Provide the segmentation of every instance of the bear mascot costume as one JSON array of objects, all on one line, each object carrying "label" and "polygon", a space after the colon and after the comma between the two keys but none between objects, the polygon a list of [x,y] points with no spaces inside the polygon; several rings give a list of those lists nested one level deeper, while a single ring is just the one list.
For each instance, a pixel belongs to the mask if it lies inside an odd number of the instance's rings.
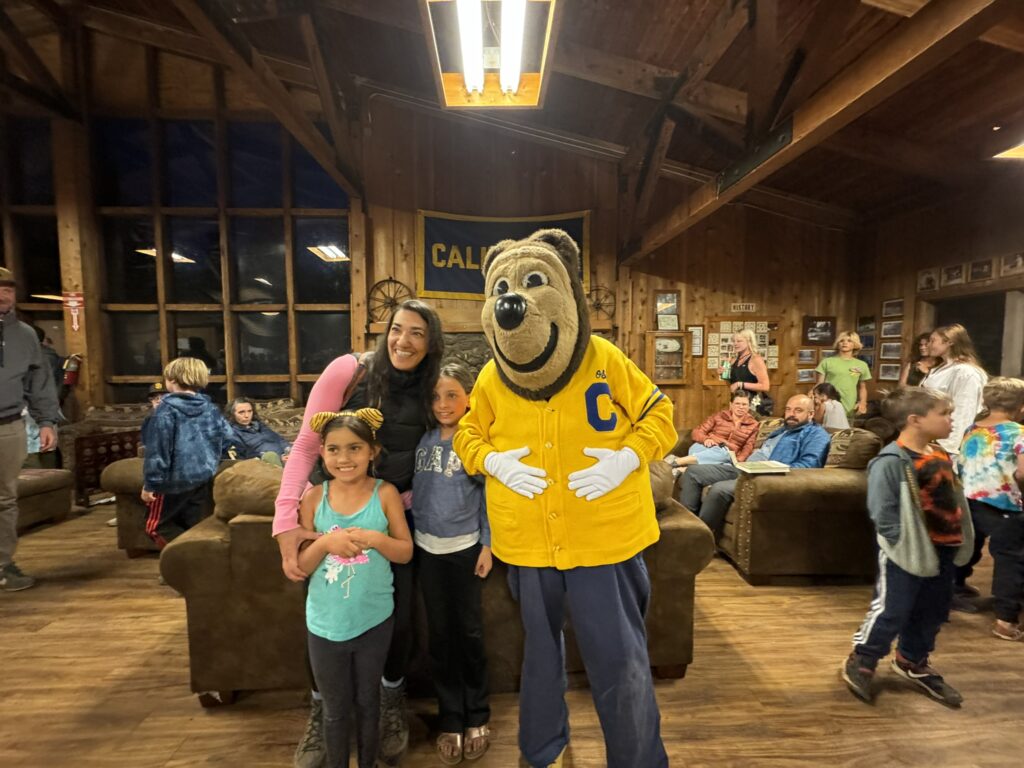
[{"label": "bear mascot costume", "polygon": [[484,259],[485,297],[481,324],[494,356],[481,371],[453,444],[468,473],[486,475],[486,496],[494,554],[509,565],[509,584],[520,607],[525,636],[520,702],[519,748],[529,766],[560,765],[570,735],[565,693],[563,630],[566,610],[570,614],[604,734],[608,767],[615,768],[654,768],[668,765],[649,665],[644,617],[651,585],[641,551],[659,539],[647,463],[662,458],[677,440],[671,401],[614,344],[590,334],[588,309],[580,276],[579,251],[573,240],[561,230],[542,230],[521,241],[503,241],[492,248]]}]

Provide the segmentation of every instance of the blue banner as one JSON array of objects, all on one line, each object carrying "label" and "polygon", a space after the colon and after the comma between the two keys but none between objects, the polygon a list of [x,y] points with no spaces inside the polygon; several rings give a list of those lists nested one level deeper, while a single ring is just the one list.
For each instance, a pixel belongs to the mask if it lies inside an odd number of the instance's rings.
[{"label": "blue banner", "polygon": [[539,229],[556,228],[565,230],[579,246],[581,255],[581,276],[586,287],[589,282],[589,211],[539,217],[517,218],[490,218],[459,216],[419,210],[417,234],[417,295],[426,298],[484,299],[484,282],[480,265],[490,247],[504,239],[523,239]]}]

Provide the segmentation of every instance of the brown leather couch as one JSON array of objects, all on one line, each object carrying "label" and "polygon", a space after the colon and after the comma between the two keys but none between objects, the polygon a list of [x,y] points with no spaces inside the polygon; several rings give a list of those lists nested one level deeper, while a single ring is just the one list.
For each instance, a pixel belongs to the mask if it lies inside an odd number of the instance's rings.
[{"label": "brown leather couch", "polygon": [[[727,514],[723,533],[717,548],[732,562],[750,584],[781,582],[793,577],[873,579],[876,569],[875,536],[866,508],[867,464],[883,447],[883,438],[868,429],[853,428],[833,432],[825,468],[793,470],[784,475],[738,475],[735,499]],[[672,454],[685,455],[692,442],[689,431],[684,431]],[[764,420],[759,433],[757,445],[782,422],[778,419]]]},{"label": "brown leather couch", "polygon": [[[304,594],[302,585],[287,581],[281,572],[279,551],[270,534],[274,503],[281,470],[255,459],[226,468],[214,483],[214,514],[169,544],[161,555],[161,571],[167,583],[184,595],[188,621],[191,686],[204,703],[232,700],[234,691],[279,688],[301,688],[308,685],[305,658]],[[694,578],[712,558],[714,544],[709,530],[671,497],[672,479],[666,465],[660,463],[651,469],[663,538],[644,553],[652,580],[652,599],[647,619],[650,657],[656,676],[682,677],[693,656]],[[498,561],[484,586],[483,609],[491,688],[493,692],[517,691],[522,657],[522,633],[517,604],[512,600],[506,581],[507,568]],[[583,667],[570,638],[567,665],[570,673],[582,673]],[[418,665],[422,690],[422,652]],[[207,692],[220,693],[213,699]]]},{"label": "brown leather couch", "polygon": [[23,468],[19,473],[17,483],[18,507],[18,518],[16,527],[19,534],[31,526],[46,521],[61,522],[67,518],[71,510],[73,477],[70,471],[63,469],[49,469]]}]

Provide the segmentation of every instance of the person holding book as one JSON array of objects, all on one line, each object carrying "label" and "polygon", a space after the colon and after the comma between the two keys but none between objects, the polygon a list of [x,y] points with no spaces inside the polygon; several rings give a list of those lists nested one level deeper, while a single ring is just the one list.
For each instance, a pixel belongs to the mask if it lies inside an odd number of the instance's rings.
[{"label": "person holding book", "polygon": [[[814,404],[808,395],[795,395],[787,401],[783,426],[769,434],[763,445],[748,457],[751,462],[775,461],[790,468],[815,468],[823,466],[829,449],[829,436],[825,429],[813,421]],[[683,477],[679,501],[708,525],[717,538],[721,533],[727,512],[735,496],[736,481],[741,469],[734,464],[701,464],[690,467]],[[704,497],[704,489],[709,486],[708,495]]]}]

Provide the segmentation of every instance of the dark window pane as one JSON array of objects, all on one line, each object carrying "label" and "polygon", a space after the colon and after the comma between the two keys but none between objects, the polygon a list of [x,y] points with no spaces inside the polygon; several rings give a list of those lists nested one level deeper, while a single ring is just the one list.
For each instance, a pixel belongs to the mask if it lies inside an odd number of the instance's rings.
[{"label": "dark window pane", "polygon": [[61,295],[61,274],[56,217],[50,216],[14,216],[13,221],[14,233],[24,274],[22,278],[28,296],[23,297],[22,301],[32,301],[31,294]]},{"label": "dark window pane", "polygon": [[350,317],[348,313],[323,313],[301,312],[296,314],[299,340],[299,373],[320,373],[336,357],[351,352],[350,329]]},{"label": "dark window pane", "polygon": [[166,204],[172,206],[217,206],[217,182],[216,175],[214,125],[209,121],[167,121],[163,124],[164,136],[164,195]]},{"label": "dark window pane", "polygon": [[10,173],[10,204],[50,205],[54,203],[53,176],[51,145],[51,128],[49,119],[11,118],[8,125],[8,153]]},{"label": "dark window pane", "polygon": [[147,397],[148,390],[151,385],[147,384],[119,384],[109,386],[112,398],[112,403],[117,404],[140,404],[148,402]]},{"label": "dark window pane", "polygon": [[294,278],[296,303],[346,303],[350,301],[351,285],[350,276],[351,264],[348,258],[348,218],[325,218],[295,217],[294,222]]},{"label": "dark window pane", "polygon": [[230,251],[234,269],[234,301],[241,303],[284,303],[286,299],[283,219],[262,217],[231,218],[230,227]]},{"label": "dark window pane", "polygon": [[271,313],[239,313],[237,317],[239,362],[239,374],[288,374],[288,354],[287,315],[283,311]]},{"label": "dark window pane", "polygon": [[231,123],[228,128],[231,188],[229,198],[231,207],[254,208],[282,208],[282,162],[281,129],[277,123]]},{"label": "dark window pane", "polygon": [[128,218],[106,218],[102,219],[103,243],[103,256],[106,274],[107,292],[107,301],[114,303],[157,303],[156,268],[157,263],[152,219],[148,217],[132,217]]},{"label": "dark window pane", "polygon": [[159,322],[157,313],[110,313],[111,345],[113,353],[110,358],[112,375],[151,375],[155,380],[159,378],[162,370],[160,353],[159,332]]},{"label": "dark window pane", "polygon": [[111,119],[94,120],[96,199],[97,205],[122,206],[142,206],[152,204],[151,180],[152,164],[149,121],[138,119]]},{"label": "dark window pane", "polygon": [[173,336],[176,341],[175,354],[180,357],[193,357],[203,360],[214,375],[225,374],[224,351],[224,332],[223,315],[219,313],[195,312],[174,312],[170,314]]},{"label": "dark window pane", "polygon": [[221,303],[221,271],[218,222],[214,220],[183,217],[167,217],[172,264],[172,282],[169,301],[173,303]]},{"label": "dark window pane", "polygon": [[290,384],[286,382],[245,382],[236,384],[236,391],[238,395],[260,400],[286,398],[290,397]]},{"label": "dark window pane", "polygon": [[346,194],[316,160],[302,146],[292,139],[290,143],[291,147],[293,208],[348,208],[349,202]]}]

